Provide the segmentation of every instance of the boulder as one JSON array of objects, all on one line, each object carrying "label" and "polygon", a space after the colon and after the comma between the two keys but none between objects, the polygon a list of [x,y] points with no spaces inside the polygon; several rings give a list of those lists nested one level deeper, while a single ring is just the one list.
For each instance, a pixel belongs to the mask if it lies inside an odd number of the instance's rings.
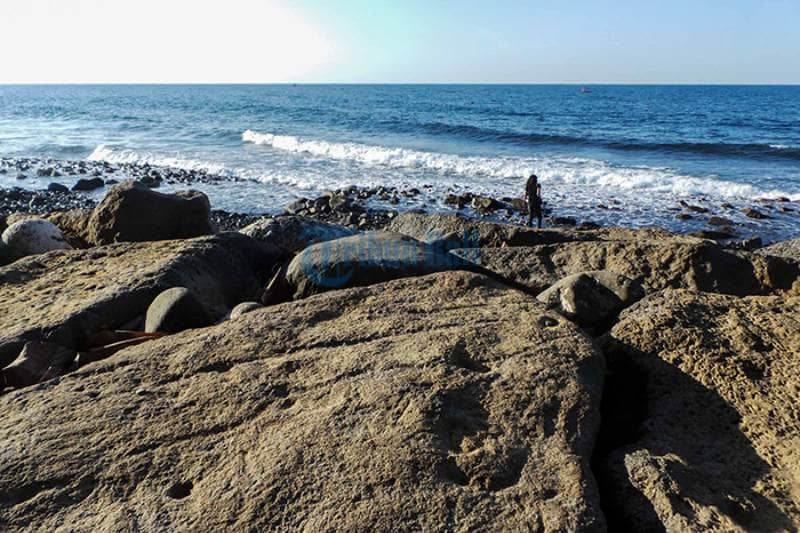
[{"label": "boulder", "polygon": [[604,494],[610,529],[640,531],[796,531],[800,523],[800,377],[800,324],[797,320],[800,297],[738,297],[671,289],[648,297],[623,312],[605,342],[610,374],[603,410],[603,429],[595,459],[595,470]]},{"label": "boulder", "polygon": [[69,193],[69,188],[62,184],[55,182],[53,182],[48,185],[47,189],[49,192],[60,193]]},{"label": "boulder", "polygon": [[244,228],[240,232],[261,242],[266,242],[280,250],[288,257],[313,244],[355,235],[356,231],[345,227],[327,223],[299,216],[285,216],[276,218],[265,218],[255,222]]},{"label": "boulder", "polygon": [[58,227],[51,222],[43,219],[26,219],[12,224],[2,232],[2,240],[8,248],[14,258],[18,258],[45,253],[56,250],[65,250],[71,248]]},{"label": "boulder", "polygon": [[329,290],[370,285],[400,278],[419,276],[463,267],[468,262],[439,248],[396,233],[382,232],[368,232],[361,234],[313,245],[305,249],[290,262],[285,273],[285,294],[298,299]]},{"label": "boulder", "polygon": [[639,284],[624,276],[611,271],[591,271],[571,275],[564,278],[538,295],[537,299],[582,326],[593,327],[605,324],[622,310],[644,296],[644,292]]},{"label": "boulder", "polygon": [[277,254],[243,235],[231,234],[181,241],[167,241],[151,243],[124,243],[85,250],[68,251],[23,259],[0,269],[0,332],[0,343],[17,338],[36,340],[47,338],[66,347],[81,349],[90,338],[99,331],[118,329],[144,314],[153,299],[164,290],[178,286],[188,287],[206,304],[215,319],[224,316],[233,305],[244,300],[258,298]]},{"label": "boulder", "polygon": [[127,181],[110,188],[101,202],[95,207],[88,224],[88,236],[93,244],[104,244],[128,241],[150,241],[189,238],[212,234],[213,230],[210,220],[210,204],[205,194],[191,190],[170,194],[158,193],[137,182]]},{"label": "boulder", "polygon": [[800,238],[796,239],[790,240],[775,243],[765,247],[758,249],[757,253],[767,255],[777,256],[792,259],[800,262]]},{"label": "boulder", "polygon": [[623,275],[640,283],[646,291],[652,292],[671,287],[739,295],[766,294],[774,291],[790,289],[800,274],[800,265],[780,258],[728,250],[704,241],[657,240],[575,242],[528,247],[487,248],[453,251],[510,280],[527,286],[534,292],[542,291],[564,277],[586,271],[607,270]]},{"label": "boulder", "polygon": [[148,307],[145,320],[145,332],[150,333],[162,332],[167,333],[177,333],[183,330],[206,327],[213,324],[213,319],[203,305],[191,291],[184,287],[173,287],[159,294]]},{"label": "boulder", "polygon": [[280,306],[270,313],[256,312],[202,331],[189,331],[130,348],[59,379],[0,397],[0,440],[2,444],[0,513],[6,530],[55,530],[67,523],[74,530],[252,530],[256,531],[391,530],[601,530],[605,525],[589,462],[599,422],[598,406],[603,380],[603,358],[578,328],[529,297],[471,273],[451,272],[326,294]]},{"label": "boulder", "polygon": [[770,217],[764,213],[754,208],[745,208],[741,211],[749,218],[756,219],[758,220],[769,219]]},{"label": "boulder", "polygon": [[77,182],[72,188],[73,191],[92,191],[105,186],[105,182],[102,178],[96,177],[98,178],[80,178]]},{"label": "boulder", "polygon": [[258,309],[263,308],[262,304],[255,302],[244,302],[234,307],[230,314],[230,319],[235,320],[240,318],[246,314]]}]

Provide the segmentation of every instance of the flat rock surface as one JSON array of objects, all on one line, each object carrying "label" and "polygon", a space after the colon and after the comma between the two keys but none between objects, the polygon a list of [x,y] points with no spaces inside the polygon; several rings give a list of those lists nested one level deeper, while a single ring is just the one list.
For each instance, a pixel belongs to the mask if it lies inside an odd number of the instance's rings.
[{"label": "flat rock surface", "polygon": [[152,299],[165,289],[177,286],[189,287],[218,314],[224,314],[229,308],[245,299],[251,299],[260,294],[261,287],[256,270],[260,263],[269,263],[269,254],[247,237],[236,234],[224,234],[219,236],[180,241],[168,241],[148,243],[124,243],[85,250],[61,251],[25,258],[0,269],[0,343],[17,336],[35,340],[50,334],[50,340],[76,349],[83,340],[100,330],[118,328],[145,312]]},{"label": "flat rock surface", "polygon": [[624,275],[641,283],[647,292],[672,287],[741,295],[764,294],[777,290],[789,290],[797,280],[800,270],[796,262],[744,252],[732,252],[706,242],[690,242],[637,239],[636,240],[573,242],[527,247],[487,248],[455,251],[488,269],[539,292],[569,275],[592,270],[607,270]]},{"label": "flat rock surface", "polygon": [[[610,332],[607,352],[613,379],[608,388],[618,395],[614,418],[604,416],[603,494],[612,498],[607,508],[615,511],[609,525],[645,532],[663,526],[670,531],[795,531],[800,523],[800,297],[736,297],[679,290],[669,290],[647,298],[622,313],[619,323]],[[624,422],[614,429],[616,416]]]},{"label": "flat rock surface", "polygon": [[450,272],[325,294],[253,312],[210,329],[179,334],[132,348],[54,381],[1,397],[0,519],[5,529],[146,530],[436,530],[560,530],[601,529],[604,524],[588,462],[599,421],[598,405],[603,379],[602,357],[576,327],[527,296],[470,273]]},{"label": "flat rock surface", "polygon": [[800,238],[796,239],[778,242],[768,246],[759,249],[757,253],[785,257],[800,261]]},{"label": "flat rock surface", "polygon": [[524,226],[483,221],[450,214],[425,214],[412,212],[402,214],[387,225],[385,230],[407,235],[425,242],[437,241],[447,236],[461,238],[464,242],[463,248],[476,247],[529,246],[577,241],[610,240],[634,240],[655,239],[674,242],[699,243],[703,240],[693,237],[673,234],[659,229],[606,228],[590,230],[582,230],[562,228],[531,229]]}]

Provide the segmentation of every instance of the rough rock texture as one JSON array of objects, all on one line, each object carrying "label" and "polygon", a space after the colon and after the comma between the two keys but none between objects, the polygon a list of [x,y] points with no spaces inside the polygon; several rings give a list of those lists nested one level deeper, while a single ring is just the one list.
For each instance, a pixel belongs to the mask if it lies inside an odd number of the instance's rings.
[{"label": "rough rock texture", "polygon": [[582,326],[597,326],[605,324],[625,308],[644,296],[644,292],[638,283],[622,275],[609,271],[590,271],[567,276],[538,295],[537,299]]},{"label": "rough rock texture", "polygon": [[701,239],[685,236],[675,235],[660,229],[638,229],[615,228],[587,230],[565,229],[531,229],[522,226],[482,221],[449,214],[437,214],[403,213],[386,226],[386,230],[410,236],[424,242],[435,242],[444,239],[460,239],[464,242],[461,248],[516,246],[530,246],[575,241],[649,239],[667,240],[674,242],[699,243]]},{"label": "rough rock texture", "polygon": [[92,209],[74,209],[72,210],[52,213],[46,217],[62,230],[67,240],[73,247],[80,248],[87,248],[90,239],[88,226],[92,213]]},{"label": "rough rock texture", "polygon": [[604,399],[604,430],[597,460],[610,526],[648,532],[664,526],[668,531],[701,531],[711,529],[726,531],[796,531],[800,521],[800,297],[737,297],[670,289],[647,298],[623,312],[605,344],[612,377],[607,388],[612,397]]},{"label": "rough rock texture", "polygon": [[76,349],[89,336],[100,330],[118,328],[145,312],[154,297],[167,288],[182,286],[190,288],[211,305],[216,315],[224,315],[233,304],[259,296],[263,281],[258,270],[262,265],[268,269],[275,256],[259,244],[244,236],[236,234],[226,234],[192,240],[137,244],[126,243],[83,250],[56,252],[23,259],[0,269],[0,343],[20,336],[36,341],[46,335],[52,335],[51,340]]},{"label": "rough rock texture", "polygon": [[646,240],[576,242],[530,247],[482,248],[478,257],[475,250],[457,251],[469,255],[469,259],[501,275],[528,286],[535,291],[541,291],[569,275],[592,270],[607,270],[624,275],[641,283],[646,291],[656,291],[667,287],[686,288],[737,295],[764,294],[777,290],[789,290],[797,280],[800,270],[797,263],[781,259],[744,252],[733,252],[705,242],[697,243],[674,241],[654,241]]},{"label": "rough rock texture", "polygon": [[796,239],[779,242],[759,249],[757,253],[784,257],[800,261],[800,238]]},{"label": "rough rock texture", "polygon": [[207,330],[187,332],[132,348],[55,381],[0,397],[0,454],[0,519],[7,530],[73,528],[77,530],[370,530],[584,530],[604,527],[596,489],[588,464],[599,419],[597,408],[602,385],[603,359],[574,325],[522,294],[470,273],[452,272],[325,294],[252,313]]},{"label": "rough rock texture", "polygon": [[288,216],[276,218],[265,218],[243,228],[240,232],[262,242],[266,242],[282,251],[286,256],[290,256],[313,244],[337,239],[357,234],[354,230],[340,226],[298,216]]},{"label": "rough rock texture", "polygon": [[2,232],[2,241],[7,247],[13,257],[18,258],[45,253],[50,251],[70,249],[71,247],[57,226],[51,222],[43,219],[29,219],[13,223]]},{"label": "rough rock texture", "polygon": [[212,234],[213,230],[210,220],[210,204],[205,194],[194,190],[183,191],[173,194],[163,194],[152,190],[138,182],[128,181],[110,188],[102,201],[94,209],[88,225],[88,236],[91,243],[100,244],[129,241],[149,241],[188,238]]},{"label": "rough rock texture", "polygon": [[300,252],[289,264],[285,274],[285,281],[295,300],[329,290],[368,285],[405,277],[417,276],[454,269],[465,263],[461,259],[438,248],[399,234],[386,232],[369,232],[313,245]]},{"label": "rough rock texture", "polygon": [[213,324],[213,319],[205,308],[192,291],[184,287],[174,287],[164,291],[157,296],[147,309],[145,320],[145,332],[152,333],[158,332],[175,333],[189,329],[206,327]]}]

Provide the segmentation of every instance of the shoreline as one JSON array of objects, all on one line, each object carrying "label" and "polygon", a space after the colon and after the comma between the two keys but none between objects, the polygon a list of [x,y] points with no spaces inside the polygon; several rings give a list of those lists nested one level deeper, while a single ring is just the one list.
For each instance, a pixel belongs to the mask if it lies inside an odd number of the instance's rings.
[{"label": "shoreline", "polygon": [[[0,218],[17,213],[44,215],[49,213],[94,207],[109,187],[123,180],[133,179],[152,189],[172,192],[189,188],[198,188],[207,194],[215,185],[237,183],[261,183],[232,176],[224,176],[204,171],[134,163],[114,164],[103,161],[1,157],[0,162],[0,177],[13,177],[20,185],[0,186]],[[274,205],[259,212],[225,210],[212,207],[212,218],[221,231],[237,230],[261,218],[275,218],[284,215],[297,215],[359,229],[380,229],[401,212],[412,212],[456,214],[476,219],[522,225],[526,218],[526,207],[522,199],[509,197],[496,198],[467,191],[453,191],[443,195],[434,193],[429,188],[365,187],[350,186],[315,196],[298,198],[287,205]],[[678,234],[710,239],[732,248],[751,248],[758,242],[764,245],[791,239],[800,235],[800,230],[795,233],[771,229],[782,224],[778,217],[800,220],[800,202],[785,198],[756,198],[744,207],[725,202],[715,206],[702,197],[679,200],[667,210],[674,212],[677,227],[657,221],[650,225],[616,223],[603,225],[589,216],[583,219],[562,214],[559,206],[544,204],[545,227],[587,229],[602,227],[617,227],[634,229],[655,228]],[[625,213],[626,205],[613,201],[597,204],[596,209]]]}]

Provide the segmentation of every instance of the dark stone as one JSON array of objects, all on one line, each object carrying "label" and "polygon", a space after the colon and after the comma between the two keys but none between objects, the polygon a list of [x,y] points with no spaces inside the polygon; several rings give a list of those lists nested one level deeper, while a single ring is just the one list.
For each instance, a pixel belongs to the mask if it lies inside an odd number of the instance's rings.
[{"label": "dark stone", "polygon": [[769,216],[753,208],[744,208],[742,211],[746,216],[753,219],[757,219],[761,220],[770,218]]},{"label": "dark stone", "polygon": [[102,187],[106,184],[102,178],[91,178],[89,179],[79,179],[77,183],[73,186],[72,191],[91,191]]},{"label": "dark stone", "polygon": [[205,327],[212,324],[213,320],[203,305],[188,288],[181,287],[174,287],[159,294],[148,307],[145,324],[145,331],[151,333],[157,332],[176,333],[184,330]]},{"label": "dark stone", "polygon": [[59,183],[54,182],[49,184],[47,190],[51,192],[60,193],[68,193],[69,189],[65,186]]}]

